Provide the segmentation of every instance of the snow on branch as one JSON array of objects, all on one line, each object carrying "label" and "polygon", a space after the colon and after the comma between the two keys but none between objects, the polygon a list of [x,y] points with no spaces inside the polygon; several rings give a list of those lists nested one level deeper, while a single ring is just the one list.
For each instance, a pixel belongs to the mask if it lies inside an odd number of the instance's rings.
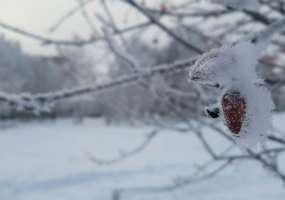
[{"label": "snow on branch", "polygon": [[6,103],[12,108],[19,111],[24,111],[31,112],[37,115],[38,115],[41,113],[50,112],[51,109],[53,105],[52,103],[47,103],[47,99],[39,95],[34,96],[30,94],[25,93],[17,95],[15,94],[8,94],[1,92],[0,95],[0,102],[2,102]]},{"label": "snow on branch", "polygon": [[36,113],[45,112],[56,102],[62,100],[71,98],[92,93],[100,92],[109,89],[119,86],[128,84],[139,81],[139,80],[157,75],[162,74],[180,71],[188,68],[194,64],[196,57],[193,58],[179,61],[169,65],[164,65],[153,67],[147,68],[146,70],[123,76],[119,78],[106,83],[98,84],[66,90],[55,92],[39,94],[32,95],[30,94],[23,94],[15,95],[4,93],[0,93],[0,102],[8,103],[12,107],[18,110],[23,110]]},{"label": "snow on branch", "polygon": [[245,39],[234,44],[226,45],[206,53],[198,59],[190,71],[190,79],[201,84],[210,84],[219,86],[223,90],[220,99],[218,99],[218,106],[212,112],[218,116],[221,114],[222,119],[230,131],[237,144],[243,149],[247,149],[256,144],[264,141],[266,137],[269,133],[272,126],[271,121],[271,112],[274,106],[272,98],[268,90],[264,87],[265,83],[257,74],[255,68],[260,57],[263,51],[269,46],[271,37],[275,33],[283,29],[285,24],[285,18],[270,25],[267,29],[256,36]]}]

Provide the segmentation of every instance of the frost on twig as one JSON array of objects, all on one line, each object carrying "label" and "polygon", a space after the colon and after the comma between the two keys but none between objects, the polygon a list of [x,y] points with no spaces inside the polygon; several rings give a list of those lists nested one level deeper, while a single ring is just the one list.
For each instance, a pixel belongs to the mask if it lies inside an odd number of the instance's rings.
[{"label": "frost on twig", "polygon": [[139,72],[134,72],[131,74],[126,75],[102,84],[92,84],[87,86],[69,89],[57,91],[56,92],[33,94],[15,94],[0,93],[0,102],[6,103],[10,106],[18,110],[24,110],[28,112],[40,113],[48,111],[52,106],[56,102],[92,93],[96,93],[100,92],[116,87],[128,84],[139,81],[146,78],[160,74],[164,74],[184,70],[188,68],[194,64],[196,57],[184,60],[180,60],[172,64],[163,65],[154,67],[150,67],[143,71]]},{"label": "frost on twig", "polygon": [[3,102],[8,103],[8,105],[18,111],[25,111],[33,113],[36,115],[38,115],[42,113],[47,113],[51,112],[52,106],[53,108],[53,103],[46,101],[48,100],[44,98],[39,96],[34,96],[30,94],[26,93],[25,93],[18,95],[13,95],[2,93],[0,95],[0,101]]},{"label": "frost on twig", "polygon": [[89,155],[90,160],[94,162],[99,165],[110,165],[118,163],[123,161],[141,152],[147,148],[158,134],[159,133],[155,130],[148,134],[143,142],[138,146],[132,150],[130,151],[120,151],[120,155],[118,157],[108,160],[97,158],[91,155]]}]

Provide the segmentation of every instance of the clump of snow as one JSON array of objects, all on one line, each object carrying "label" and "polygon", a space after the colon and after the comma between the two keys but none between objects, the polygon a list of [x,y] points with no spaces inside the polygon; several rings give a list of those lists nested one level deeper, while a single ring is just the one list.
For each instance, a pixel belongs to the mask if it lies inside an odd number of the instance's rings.
[{"label": "clump of snow", "polygon": [[234,45],[225,45],[220,48],[209,51],[211,52],[206,53],[199,58],[196,62],[194,66],[190,70],[190,79],[194,81],[198,82],[202,84],[218,84],[225,87],[225,86],[236,85],[236,82],[250,81],[251,83],[260,81],[256,73],[255,68],[257,61],[261,54],[264,49],[265,44],[255,44],[248,41],[242,41]]},{"label": "clump of snow", "polygon": [[241,95],[245,97],[246,103],[246,118],[243,124],[242,129],[240,133],[240,137],[235,139],[239,146],[247,148],[252,146],[259,142],[262,142],[268,134],[271,129],[271,112],[273,108],[273,103],[271,95],[267,88],[254,84],[254,83],[263,81],[257,76],[255,68],[257,61],[261,54],[263,49],[263,44],[254,44],[246,41],[236,44],[232,49],[233,57],[237,58],[232,70],[227,71],[227,73],[230,72],[230,76],[233,78],[231,82],[228,82],[228,88],[234,88],[241,92]]},{"label": "clump of snow", "polygon": [[261,143],[265,140],[267,135],[268,135],[272,128],[272,117],[271,112],[274,106],[272,100],[271,95],[268,90],[264,87],[259,87],[252,84],[247,84],[246,87],[242,87],[239,89],[245,98],[246,102],[246,117],[244,122],[240,133],[240,137],[235,139],[238,145],[242,148],[247,148],[253,146],[258,143],[261,142]]},{"label": "clump of snow", "polygon": [[[264,81],[257,75],[255,67],[260,56],[266,44],[265,42],[256,44],[249,41],[242,41],[234,45],[226,45],[218,49],[213,50],[203,55],[196,63],[190,71],[190,79],[202,83],[219,85],[222,89],[222,97],[228,90],[234,90],[239,91],[244,98],[246,103],[246,115],[239,136],[234,138],[238,145],[243,149],[248,148],[260,142],[262,142],[269,132],[271,128],[271,112],[273,108],[273,103],[270,92],[264,87],[259,85],[265,85]],[[222,106],[222,101],[219,100],[221,108]],[[223,119],[225,121],[224,116]]]},{"label": "clump of snow", "polygon": [[257,11],[260,6],[259,2],[256,0],[213,0],[214,3],[217,3],[222,4],[228,7],[233,9],[237,9],[241,10],[243,9],[253,11]]},{"label": "clump of snow", "polygon": [[227,85],[232,82],[233,78],[234,80],[236,75],[233,70],[236,70],[235,66],[236,64],[236,57],[234,48],[228,45],[227,45],[220,48],[211,50],[209,53],[205,53],[201,58],[196,61],[195,65],[191,68],[190,73],[190,79],[198,82],[201,84],[210,84]]}]

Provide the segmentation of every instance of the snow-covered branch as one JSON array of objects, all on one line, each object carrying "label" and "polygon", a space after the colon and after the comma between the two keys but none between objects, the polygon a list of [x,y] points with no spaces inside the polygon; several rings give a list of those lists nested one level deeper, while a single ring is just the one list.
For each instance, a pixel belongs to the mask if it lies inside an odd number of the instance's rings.
[{"label": "snow-covered branch", "polygon": [[[123,85],[129,84],[140,80],[146,78],[154,76],[159,74],[163,74],[180,71],[188,68],[194,64],[196,58],[191,58],[191,59],[179,61],[169,65],[165,65],[147,68],[142,72],[136,72],[132,74],[124,76],[106,83],[91,85],[89,86],[55,92],[41,94],[29,95],[23,94],[25,95],[12,95],[4,93],[0,94],[0,101],[5,102],[14,107],[18,109],[23,109],[27,111],[41,112],[41,107],[47,104],[50,105],[58,101],[83,95],[100,92],[108,89]],[[46,109],[42,110],[45,111]]]}]

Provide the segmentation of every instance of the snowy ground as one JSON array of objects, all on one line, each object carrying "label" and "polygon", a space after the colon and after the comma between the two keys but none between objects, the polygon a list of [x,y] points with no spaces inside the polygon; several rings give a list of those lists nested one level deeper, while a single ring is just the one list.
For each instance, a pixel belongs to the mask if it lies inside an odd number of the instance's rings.
[{"label": "snowy ground", "polygon": [[[111,199],[112,189],[128,187],[160,186],[171,182],[174,178],[191,173],[195,165],[210,159],[201,148],[199,142],[190,134],[181,135],[169,132],[165,132],[154,140],[147,150],[124,162],[110,166],[99,166],[90,160],[88,155],[91,154],[99,158],[110,158],[118,156],[118,150],[126,150],[139,144],[144,138],[144,134],[153,130],[148,127],[128,127],[123,125],[107,127],[103,122],[89,119],[80,124],[76,124],[69,120],[60,120],[56,122],[44,122],[1,124],[0,137],[0,200],[107,200]],[[179,200],[191,199],[200,200],[229,200],[283,200],[285,196],[285,186],[266,171],[256,162],[237,162],[231,168],[211,179],[196,183],[175,191],[163,193],[141,194],[127,196],[123,199],[132,199],[155,200],[159,199],[168,200],[172,199]],[[274,123],[278,125],[284,123],[285,116],[277,116]],[[213,141],[219,145],[224,145],[219,141]]]}]

